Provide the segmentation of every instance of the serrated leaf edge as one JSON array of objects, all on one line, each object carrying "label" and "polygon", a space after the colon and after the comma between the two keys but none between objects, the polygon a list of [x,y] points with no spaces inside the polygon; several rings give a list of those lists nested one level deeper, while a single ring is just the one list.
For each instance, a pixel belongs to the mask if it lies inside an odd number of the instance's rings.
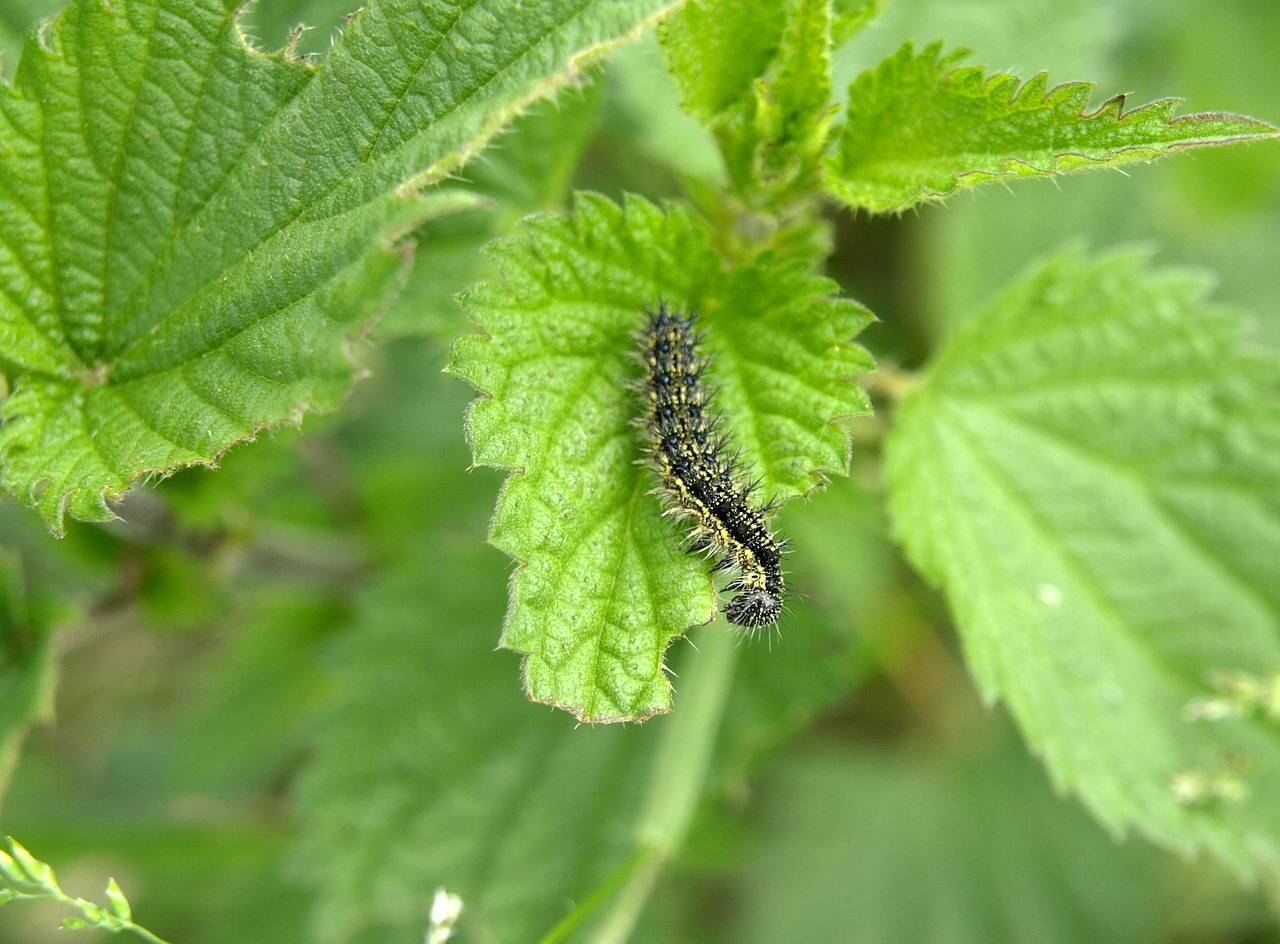
[{"label": "serrated leaf edge", "polygon": [[[850,96],[860,84],[878,81],[884,70],[913,58],[932,60],[928,68],[933,77],[941,76],[942,88],[952,88],[957,82],[978,83],[985,98],[995,88],[1010,86],[1009,105],[1024,104],[1030,96],[1038,95],[1037,106],[1052,106],[1073,98],[1079,103],[1077,116],[1083,123],[1112,115],[1118,124],[1156,109],[1169,127],[1187,121],[1227,119],[1257,127],[1257,133],[1246,133],[1203,141],[1174,142],[1157,146],[1131,145],[1116,148],[1110,153],[1117,156],[1149,152],[1149,157],[1131,156],[1117,163],[1156,159],[1167,153],[1198,147],[1215,146],[1280,137],[1280,128],[1259,119],[1227,112],[1202,112],[1185,115],[1173,115],[1174,109],[1185,100],[1179,97],[1163,97],[1125,111],[1129,93],[1117,93],[1090,112],[1088,107],[1097,83],[1077,80],[1048,86],[1048,71],[1040,71],[1025,81],[1008,72],[987,73],[985,66],[960,64],[974,54],[969,47],[957,47],[944,54],[945,42],[933,41],[916,56],[914,41],[909,40],[878,67],[863,73],[850,84]],[[1021,175],[986,171],[953,171],[954,186],[940,191],[924,186],[902,200],[887,204],[858,202],[847,196],[848,188],[841,187],[843,158],[838,152],[827,161],[826,189],[852,206],[874,213],[902,212],[923,202],[941,202],[961,189],[986,181]],[[1033,172],[1025,176],[1050,176],[1067,172],[1059,169],[1062,161],[1078,161],[1072,170],[1088,166],[1103,167],[1113,164],[1110,158],[1093,158],[1075,151],[1055,152],[1049,166],[1043,167],[1014,156],[995,159],[1007,167],[1022,166]],[[838,142],[839,128],[831,137]]]}]

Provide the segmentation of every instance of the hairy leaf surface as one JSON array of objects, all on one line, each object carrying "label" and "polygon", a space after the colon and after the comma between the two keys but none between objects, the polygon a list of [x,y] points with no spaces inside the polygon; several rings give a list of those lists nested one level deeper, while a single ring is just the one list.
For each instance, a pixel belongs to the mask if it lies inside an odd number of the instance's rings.
[{"label": "hairy leaf surface", "polygon": [[670,639],[711,618],[715,600],[706,562],[682,550],[682,529],[663,516],[652,472],[642,466],[642,434],[632,426],[642,407],[632,384],[642,376],[633,351],[645,308],[659,303],[698,310],[725,426],[762,482],[763,494],[784,498],[812,490],[824,472],[845,470],[849,438],[834,418],[867,410],[864,396],[850,378],[871,368],[868,356],[850,340],[871,317],[855,303],[831,298],[832,282],[807,274],[803,266],[771,267],[766,263],[723,271],[706,235],[685,213],[632,198],[623,208],[596,197],[581,196],[572,218],[535,217],[521,239],[496,244],[492,255],[502,279],[481,284],[464,301],[485,334],[465,337],[455,347],[453,370],[486,394],[470,411],[469,430],[477,463],[512,469],[493,524],[491,540],[523,563],[514,580],[503,645],[526,654],[526,681],[531,698],[565,707],[585,720],[639,719],[668,709],[671,692],[661,659]]},{"label": "hairy leaf surface", "polygon": [[780,46],[789,2],[759,4],[743,3],[732,0],[692,0],[659,28],[671,72],[681,90],[683,105],[689,113],[706,122],[712,122],[749,97],[754,81],[765,72]]},{"label": "hairy leaf surface", "polygon": [[1174,115],[1178,99],[1164,99],[1127,111],[1123,94],[1091,109],[1092,83],[1076,82],[1050,87],[1045,72],[1024,83],[1009,74],[988,75],[982,67],[962,66],[967,49],[944,54],[940,42],[917,52],[910,41],[879,66],[862,74],[850,87],[848,108],[837,154],[828,162],[828,190],[849,205],[875,212],[895,212],[992,179],[1026,176],[1050,176],[1093,167],[1115,167],[1138,161],[1147,161],[1187,148],[1274,137],[1278,130],[1263,122],[1233,114]]},{"label": "hairy leaf surface", "polygon": [[440,208],[422,191],[475,153],[524,103],[571,79],[602,47],[663,7],[663,1],[581,0],[572,4],[481,0],[463,5],[374,0],[349,23],[321,68],[247,47],[239,27],[240,0],[77,0],[46,29],[29,36],[13,87],[0,88],[0,361],[13,386],[0,439],[5,485],[60,531],[64,513],[97,520],[111,516],[107,501],[141,476],[212,461],[232,443],[339,399],[354,374],[344,343],[377,313],[406,270],[404,234]]},{"label": "hairy leaf surface", "polygon": [[1195,720],[1197,699],[1219,697],[1224,673],[1270,679],[1280,666],[1280,373],[1278,360],[1239,348],[1240,319],[1206,302],[1204,279],[1188,273],[1152,270],[1141,253],[1118,253],[1093,259],[1071,252],[1048,261],[959,330],[925,380],[904,402],[887,452],[895,530],[916,564],[946,591],[979,685],[987,697],[1004,699],[1058,783],[1079,793],[1102,820],[1117,830],[1131,826],[1177,849],[1209,848],[1242,873],[1278,870],[1280,850],[1280,719],[1243,708],[1216,720]]}]

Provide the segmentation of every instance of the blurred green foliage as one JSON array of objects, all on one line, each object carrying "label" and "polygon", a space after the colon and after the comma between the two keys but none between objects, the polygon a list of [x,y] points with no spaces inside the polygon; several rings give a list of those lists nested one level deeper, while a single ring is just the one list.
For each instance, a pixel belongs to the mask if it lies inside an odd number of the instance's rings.
[{"label": "blurred green foliage", "polygon": [[[620,863],[652,744],[670,718],[616,731],[576,731],[571,717],[523,702],[514,685],[514,658],[494,650],[510,566],[484,540],[500,475],[469,467],[461,426],[468,390],[441,374],[448,342],[466,323],[451,295],[484,270],[477,248],[530,210],[556,207],[571,182],[615,195],[678,196],[682,174],[713,182],[724,174],[708,134],[684,116],[651,38],[622,51],[588,89],[530,117],[498,145],[546,157],[535,183],[505,179],[501,151],[463,174],[488,185],[494,206],[427,226],[411,288],[383,322],[387,339],[356,350],[370,372],[341,411],[233,451],[216,471],[187,471],[127,501],[126,525],[74,525],[55,547],[28,512],[0,507],[0,679],[21,678],[0,703],[0,728],[41,715],[46,628],[61,613],[56,723],[33,730],[3,803],[3,828],[58,868],[64,889],[93,898],[111,873],[127,891],[140,921],[171,941],[192,944],[420,941],[435,889],[443,883],[465,896],[461,941],[536,939]],[[887,538],[873,453],[879,427],[860,424],[854,474],[811,502],[786,507],[779,527],[795,540],[794,583],[807,591],[771,652],[760,642],[743,648],[712,775],[686,849],[658,883],[635,940],[666,942],[845,941],[872,944],[1059,942],[1207,944],[1280,941],[1261,892],[1240,889],[1214,866],[1183,862],[1131,838],[1119,843],[1072,803],[1057,798],[998,710],[976,703],[939,599],[913,576]],[[1280,148],[1257,145],[1134,170],[980,191],[888,222],[838,217],[831,275],[883,318],[865,337],[878,356],[912,366],[1031,260],[1074,238],[1151,243],[1166,261],[1196,263],[1220,274],[1220,297],[1255,314],[1258,336],[1280,343],[1274,296],[1280,237]],[[909,38],[973,46],[989,66],[1129,89],[1141,100],[1172,94],[1273,120],[1280,117],[1275,61],[1280,9],[1272,0],[895,0],[873,26],[836,52],[836,90]],[[316,25],[302,47],[320,56],[350,3],[261,0],[247,21],[266,46],[280,44],[299,20]],[[0,909],[0,940],[22,944],[53,941],[62,911]],[[22,32],[59,2],[8,0],[0,5],[0,48],[10,75]]]}]

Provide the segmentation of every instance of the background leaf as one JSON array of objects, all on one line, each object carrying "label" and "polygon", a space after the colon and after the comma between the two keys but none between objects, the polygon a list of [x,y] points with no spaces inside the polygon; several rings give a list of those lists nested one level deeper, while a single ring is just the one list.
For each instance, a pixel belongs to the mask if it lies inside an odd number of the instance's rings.
[{"label": "background leaf", "polygon": [[[1103,822],[1117,829],[1131,826],[1177,849],[1208,848],[1243,874],[1274,873],[1280,836],[1280,811],[1268,800],[1280,787],[1275,723],[1254,717],[1195,724],[1184,714],[1189,701],[1210,693],[1214,671],[1236,670],[1268,677],[1280,663],[1280,598],[1273,576],[1280,539],[1280,373],[1275,359],[1238,350],[1239,319],[1205,303],[1203,279],[1180,272],[1151,272],[1138,253],[1115,254],[1094,260],[1072,252],[1049,261],[965,325],[903,406],[887,452],[895,530],[918,567],[946,590],[977,682],[988,697],[1004,699],[1058,783],[1079,792]],[[1251,798],[1189,799],[1175,787],[1186,774],[1240,785]]]},{"label": "background leaf", "polygon": [[723,0],[691,0],[659,28],[670,71],[682,91],[682,106],[691,114],[708,123],[714,122],[749,96],[754,81],[766,71],[781,42],[790,1],[756,5]]},{"label": "background leaf", "polygon": [[563,715],[532,709],[513,683],[512,660],[495,654],[487,636],[455,631],[458,626],[499,623],[504,569],[498,554],[472,549],[456,539],[428,547],[369,588],[357,613],[358,628],[331,653],[341,692],[323,728],[317,761],[301,787],[300,804],[307,841],[295,859],[321,892],[314,925],[319,941],[421,942],[433,896],[441,886],[463,898],[460,941],[527,942],[557,922],[622,860],[632,841],[630,825],[639,796],[652,730],[580,728]]},{"label": "background leaf", "polygon": [[829,745],[791,754],[765,777],[756,800],[760,815],[760,839],[752,854],[734,941],[846,940],[880,944],[984,944],[995,941],[1121,944],[1160,940],[1174,922],[1175,884],[1170,868],[1148,849],[1132,842],[1119,847],[1084,814],[1051,794],[1039,770],[1007,736],[959,757],[936,751],[926,758],[902,752]]},{"label": "background leaf", "polygon": [[452,370],[488,394],[470,410],[469,429],[477,462],[520,471],[506,483],[491,540],[525,564],[515,578],[503,645],[528,654],[524,673],[531,698],[562,706],[591,721],[642,718],[667,709],[670,695],[660,658],[671,639],[712,616],[713,600],[707,564],[684,553],[678,532],[662,517],[651,471],[635,464],[643,454],[632,421],[638,407],[628,384],[638,378],[632,352],[644,309],[658,302],[699,309],[726,425],[769,493],[784,498],[812,489],[822,471],[844,469],[848,434],[831,419],[865,410],[865,398],[848,379],[871,368],[868,357],[849,340],[869,319],[864,309],[826,296],[831,283],[807,275],[800,266],[773,269],[764,264],[722,272],[706,236],[685,214],[632,199],[622,209],[598,198],[580,197],[571,220],[546,217],[529,221],[523,240],[497,245],[493,255],[503,281],[484,283],[465,298],[485,336],[467,336],[456,345]]},{"label": "background leaf", "polygon": [[1276,136],[1277,130],[1264,122],[1229,114],[1174,116],[1175,99],[1165,99],[1125,112],[1123,95],[1090,109],[1091,83],[1076,82],[1049,88],[1045,72],[1023,84],[1007,73],[989,76],[979,67],[959,67],[969,52],[962,50],[944,55],[938,42],[917,53],[910,41],[877,68],[863,73],[850,88],[848,108],[837,154],[829,164],[828,189],[847,204],[875,212],[899,211],[922,201],[942,198],[961,188],[1002,177],[1055,175],[1075,170],[1150,160],[1178,149]]}]

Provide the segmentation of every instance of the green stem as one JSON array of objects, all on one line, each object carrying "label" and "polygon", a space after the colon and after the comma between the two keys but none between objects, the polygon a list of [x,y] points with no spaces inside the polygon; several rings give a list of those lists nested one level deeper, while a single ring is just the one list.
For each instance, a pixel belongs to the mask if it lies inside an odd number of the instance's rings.
[{"label": "green stem", "polygon": [[84,900],[68,895],[59,888],[52,891],[41,895],[26,895],[22,897],[40,898],[51,897],[73,908],[81,914],[90,927],[107,931],[114,934],[124,930],[130,931],[150,944],[171,944],[143,927],[129,920],[114,915],[109,919],[110,923],[102,923],[87,909],[100,907]]},{"label": "green stem", "polygon": [[126,925],[127,929],[132,931],[143,939],[151,944],[170,944],[167,941],[155,935],[146,929],[129,921]]},{"label": "green stem", "polygon": [[651,770],[648,786],[637,828],[637,854],[628,864],[629,876],[593,939],[596,944],[621,944],[628,940],[662,869],[682,848],[708,776],[715,745],[731,687],[738,654],[739,635],[718,621],[699,637],[699,645],[685,665],[677,686],[681,697],[673,714],[667,719]]},{"label": "green stem", "polygon": [[645,859],[644,851],[637,850],[616,869],[550,931],[540,939],[539,944],[561,944],[576,927],[614,894],[632,875]]}]

